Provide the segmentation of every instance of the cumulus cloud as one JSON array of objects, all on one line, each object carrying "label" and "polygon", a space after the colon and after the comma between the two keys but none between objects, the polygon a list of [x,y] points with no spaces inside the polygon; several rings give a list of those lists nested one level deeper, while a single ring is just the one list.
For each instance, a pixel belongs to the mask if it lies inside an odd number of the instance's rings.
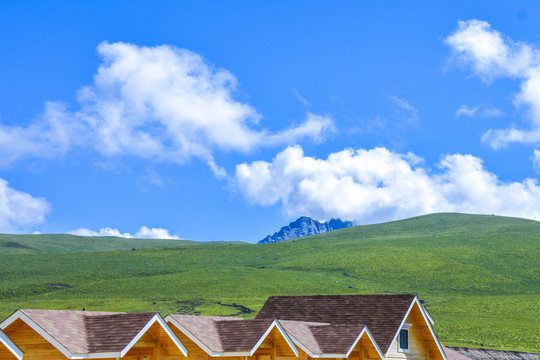
[{"label": "cumulus cloud", "polygon": [[180,239],[180,238],[177,234],[171,235],[167,229],[161,228],[149,228],[145,226],[142,226],[139,231],[135,234],[135,237],[139,238],[160,239]]},{"label": "cumulus cloud", "polygon": [[23,158],[28,157],[51,158],[62,156],[82,139],[79,134],[84,132],[83,125],[81,122],[73,121],[72,115],[68,113],[64,105],[59,103],[46,102],[44,113],[37,117],[35,121],[27,127],[13,126],[7,126],[0,124],[0,166],[6,166]]},{"label": "cumulus cloud", "polygon": [[406,154],[393,152],[385,148],[346,150],[330,154],[325,160],[306,156],[300,146],[292,146],[279,153],[272,162],[260,161],[238,165],[233,182],[237,189],[253,204],[264,206],[279,204],[286,215],[290,217],[306,215],[322,220],[337,217],[354,220],[362,224],[399,219],[422,214],[437,212],[459,212],[507,215],[540,220],[540,187],[534,179],[526,179],[520,182],[503,182],[484,168],[481,159],[470,155],[446,155],[432,168],[424,165],[424,160],[411,153]]},{"label": "cumulus cloud", "polygon": [[472,107],[467,105],[463,105],[458,108],[456,112],[456,117],[468,116],[470,117],[474,116],[487,117],[496,117],[503,116],[504,112],[501,110],[492,106],[491,104],[483,104]]},{"label": "cumulus cloud", "polygon": [[176,234],[172,235],[167,229],[161,228],[149,228],[143,225],[135,234],[125,233],[120,232],[117,228],[112,228],[108,227],[102,228],[98,231],[94,231],[86,228],[80,228],[76,230],[68,232],[71,234],[81,236],[107,236],[127,238],[134,238],[157,239],[175,239],[177,240],[181,238]]},{"label": "cumulus cloud", "polygon": [[515,142],[528,143],[540,143],[540,52],[533,46],[523,42],[519,42],[506,38],[499,32],[491,28],[489,23],[478,20],[459,21],[457,30],[446,39],[446,43],[453,49],[453,61],[463,66],[470,66],[473,72],[485,81],[489,82],[499,78],[507,78],[516,79],[521,82],[521,88],[514,100],[516,107],[526,107],[531,124],[531,129],[521,130],[513,128],[508,129],[490,130],[483,135],[482,140],[490,146],[496,149]]},{"label": "cumulus cloud", "polygon": [[320,142],[332,127],[332,120],[328,117],[308,113],[306,119],[297,125],[281,131],[273,132],[259,126],[261,115],[250,105],[234,98],[238,80],[227,70],[215,68],[196,53],[171,46],[142,47],[126,43],[111,43],[103,42],[97,49],[102,61],[91,85],[81,88],[78,93],[79,110],[70,111],[61,103],[47,102],[44,113],[39,116],[27,127],[0,126],[0,165],[6,165],[25,157],[42,157],[51,158],[61,156],[75,147],[90,148],[107,157],[129,155],[153,160],[182,163],[194,157],[202,159],[208,163],[216,175],[223,175],[221,170],[214,162],[213,151],[217,149],[229,151],[248,152],[258,147],[287,144],[305,138],[311,138]]},{"label": "cumulus cloud", "polygon": [[0,232],[7,233],[16,233],[26,230],[32,226],[43,223],[46,215],[50,210],[50,204],[43,198],[37,198],[27,193],[13,189],[6,180],[0,178]]}]

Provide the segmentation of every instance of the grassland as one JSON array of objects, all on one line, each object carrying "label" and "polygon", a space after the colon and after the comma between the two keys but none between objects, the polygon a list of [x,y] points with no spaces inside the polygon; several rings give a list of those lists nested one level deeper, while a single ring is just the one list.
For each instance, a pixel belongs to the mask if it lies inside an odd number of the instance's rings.
[{"label": "grassland", "polygon": [[4,318],[18,308],[43,308],[124,311],[159,311],[165,314],[176,312],[210,315],[236,315],[253,317],[269,295],[416,292],[435,319],[437,332],[444,345],[496,348],[540,353],[540,222],[501,217],[455,214],[437,214],[395,222],[350,228],[311,237],[272,244],[217,243],[212,244],[154,248],[131,251],[131,245],[117,251],[106,246],[102,252],[77,252],[77,244],[71,244],[70,252],[8,253],[0,245],[0,317]]},{"label": "grassland", "polygon": [[215,244],[217,242],[201,242],[185,240],[155,239],[122,238],[118,237],[102,237],[80,236],[64,234],[15,235],[9,234],[0,234],[0,254],[35,254],[48,253],[53,254],[112,251],[154,248],[166,248],[171,247]]}]

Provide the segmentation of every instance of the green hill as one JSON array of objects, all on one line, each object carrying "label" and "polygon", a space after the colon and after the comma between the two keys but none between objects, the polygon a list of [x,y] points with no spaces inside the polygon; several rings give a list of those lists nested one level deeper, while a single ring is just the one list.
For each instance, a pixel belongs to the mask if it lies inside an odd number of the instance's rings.
[{"label": "green hill", "polygon": [[163,313],[179,312],[210,315],[239,315],[253,317],[269,295],[382,293],[387,292],[417,292],[435,319],[437,332],[443,344],[516,350],[534,352],[540,351],[540,222],[504,217],[455,214],[436,214],[376,225],[353,227],[324,234],[272,244],[229,244],[221,243],[153,249],[53,254],[6,254],[0,246],[0,313],[4,318],[19,307],[124,311],[159,311]]},{"label": "green hill", "polygon": [[81,236],[62,234],[19,235],[4,234],[0,234],[0,254],[26,254],[49,253],[55,254],[66,253],[96,252],[154,248],[165,248],[170,247],[213,244],[213,242],[202,242],[186,240],[154,239],[123,238],[117,237],[103,237]]}]

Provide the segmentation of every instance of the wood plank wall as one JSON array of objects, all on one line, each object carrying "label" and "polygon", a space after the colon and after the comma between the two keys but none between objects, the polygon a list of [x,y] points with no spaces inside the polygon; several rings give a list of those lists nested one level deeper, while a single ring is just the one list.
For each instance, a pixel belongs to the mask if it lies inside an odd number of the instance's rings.
[{"label": "wood plank wall", "polygon": [[419,307],[415,304],[405,322],[412,325],[409,329],[409,352],[403,352],[398,350],[398,338],[392,343],[387,359],[394,359],[425,360],[443,360],[436,343],[432,335]]},{"label": "wood plank wall", "polygon": [[65,356],[51,344],[28,325],[18,318],[4,330],[4,331],[23,352],[23,360],[65,360],[68,358]]}]

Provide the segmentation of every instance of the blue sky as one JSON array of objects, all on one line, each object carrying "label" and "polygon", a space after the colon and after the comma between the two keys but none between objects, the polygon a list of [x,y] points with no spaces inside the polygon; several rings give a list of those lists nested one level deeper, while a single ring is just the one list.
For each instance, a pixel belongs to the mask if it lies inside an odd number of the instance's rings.
[{"label": "blue sky", "polygon": [[540,220],[540,7],[531,1],[436,4],[431,2],[345,2],[299,1],[291,2],[117,1],[1,1],[0,10],[0,232],[102,234],[145,237],[175,236],[186,239],[256,241],[303,214],[324,221],[336,216],[364,225],[442,211],[508,215]]}]

